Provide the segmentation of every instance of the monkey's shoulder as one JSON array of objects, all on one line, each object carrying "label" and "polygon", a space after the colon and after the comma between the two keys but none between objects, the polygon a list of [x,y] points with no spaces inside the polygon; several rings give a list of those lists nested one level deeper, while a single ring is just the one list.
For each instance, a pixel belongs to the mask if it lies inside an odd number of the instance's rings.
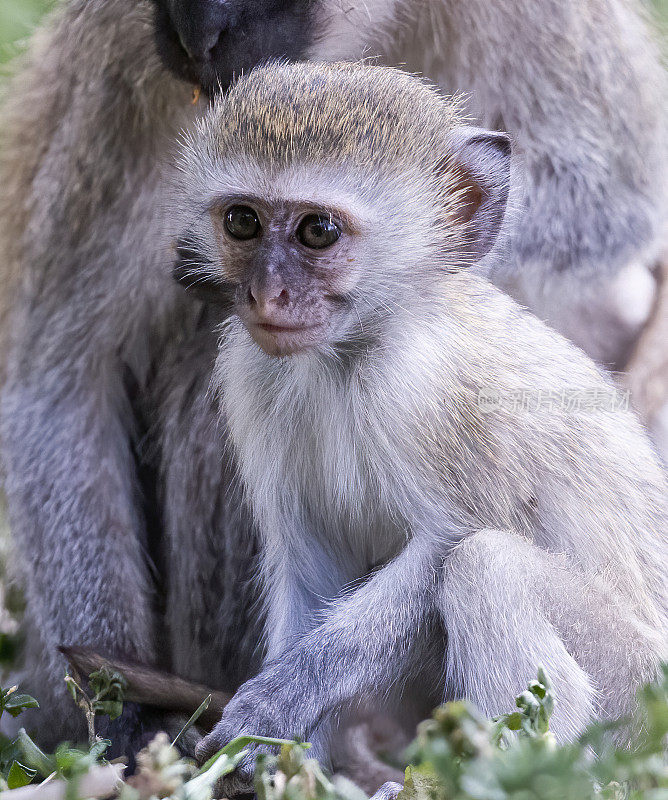
[{"label": "monkey's shoulder", "polygon": [[620,465],[624,458],[620,441],[632,442],[646,464],[656,465],[647,438],[630,407],[628,395],[612,383],[586,354],[487,282],[468,276],[449,276],[440,295],[429,299],[426,312],[405,318],[394,329],[395,347],[387,347],[379,383],[384,386],[382,414],[393,428],[400,429],[439,459],[459,459],[465,450],[490,452],[499,464],[522,452],[528,461],[552,464],[555,445],[583,466],[596,441],[596,456],[610,464]]},{"label": "monkey's shoulder", "polygon": [[487,281],[467,274],[449,275],[440,282],[439,291],[425,297],[418,313],[400,314],[392,331],[395,347],[385,349],[395,353],[385,362],[406,387],[413,385],[421,396],[430,396],[435,392],[441,395],[454,393],[464,397],[468,391],[477,394],[480,389],[514,390],[543,388],[564,389],[571,386],[610,387],[610,381],[587,355]]}]

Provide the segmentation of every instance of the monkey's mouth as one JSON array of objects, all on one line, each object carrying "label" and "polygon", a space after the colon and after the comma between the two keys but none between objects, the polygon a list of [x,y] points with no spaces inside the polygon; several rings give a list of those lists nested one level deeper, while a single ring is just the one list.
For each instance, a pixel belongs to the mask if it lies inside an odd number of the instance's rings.
[{"label": "monkey's mouth", "polygon": [[279,325],[272,323],[256,322],[254,323],[245,323],[254,341],[268,354],[274,356],[289,356],[313,347],[321,343],[323,324],[305,325]]},{"label": "monkey's mouth", "polygon": [[257,325],[265,331],[272,333],[282,334],[283,333],[299,333],[311,330],[320,327],[319,325],[303,326],[289,326],[277,325],[269,323],[257,323]]}]

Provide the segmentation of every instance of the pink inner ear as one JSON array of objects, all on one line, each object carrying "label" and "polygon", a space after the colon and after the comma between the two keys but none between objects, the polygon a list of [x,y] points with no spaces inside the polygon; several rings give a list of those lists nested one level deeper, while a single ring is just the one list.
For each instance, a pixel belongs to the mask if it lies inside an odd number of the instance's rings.
[{"label": "pink inner ear", "polygon": [[454,190],[457,194],[458,200],[454,213],[456,221],[462,224],[468,223],[472,218],[480,207],[487,195],[483,188],[475,179],[469,171],[459,166],[457,178],[454,186]]}]

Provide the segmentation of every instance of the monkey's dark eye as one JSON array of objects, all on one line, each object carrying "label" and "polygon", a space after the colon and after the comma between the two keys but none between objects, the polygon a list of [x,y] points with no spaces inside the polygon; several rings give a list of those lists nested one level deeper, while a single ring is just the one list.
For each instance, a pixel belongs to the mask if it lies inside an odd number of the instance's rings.
[{"label": "monkey's dark eye", "polygon": [[300,224],[297,230],[297,237],[302,244],[311,249],[322,249],[331,246],[337,241],[340,236],[341,232],[339,228],[332,220],[329,216],[312,214],[305,217]]},{"label": "monkey's dark eye", "polygon": [[254,238],[259,234],[261,226],[256,213],[251,207],[241,205],[237,205],[230,208],[227,212],[225,218],[225,225],[227,230],[232,237],[241,240],[248,240]]}]

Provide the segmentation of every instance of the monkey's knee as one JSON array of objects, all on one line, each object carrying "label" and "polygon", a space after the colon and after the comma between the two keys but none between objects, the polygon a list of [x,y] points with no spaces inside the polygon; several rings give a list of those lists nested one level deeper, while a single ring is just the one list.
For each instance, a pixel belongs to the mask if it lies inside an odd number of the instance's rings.
[{"label": "monkey's knee", "polygon": [[611,276],[606,271],[585,281],[570,273],[547,272],[537,264],[535,269],[525,270],[519,275],[508,276],[498,281],[499,286],[583,350],[594,360],[605,367],[617,370],[622,369],[651,311],[657,288],[656,281],[648,267],[640,262],[632,262]]},{"label": "monkey's knee", "polygon": [[[455,580],[468,590],[483,591],[487,588],[492,589],[502,576],[507,576],[509,570],[515,569],[517,574],[523,571],[535,548],[531,543],[521,536],[509,530],[483,529],[464,538],[454,549],[444,565],[444,576],[448,582]],[[481,578],[487,582],[484,588],[480,583]]]},{"label": "monkey's knee", "polygon": [[464,538],[453,551],[452,557],[465,563],[469,562],[472,557],[484,556],[486,552],[498,553],[500,548],[506,547],[509,543],[514,546],[520,546],[527,541],[510,530],[487,528],[478,531]]},{"label": "monkey's knee", "polygon": [[[541,585],[549,579],[549,564],[535,546],[513,532],[485,530],[468,537],[455,549],[445,565],[439,598],[440,610],[447,633],[446,668],[446,699],[461,697],[471,700],[485,715],[493,716],[511,709],[515,698],[536,675],[539,665],[546,669],[554,685],[558,702],[552,723],[553,732],[559,739],[570,739],[577,735],[593,717],[595,689],[589,676],[572,657],[542,608]],[[557,570],[561,567],[556,561],[553,569]]]}]

